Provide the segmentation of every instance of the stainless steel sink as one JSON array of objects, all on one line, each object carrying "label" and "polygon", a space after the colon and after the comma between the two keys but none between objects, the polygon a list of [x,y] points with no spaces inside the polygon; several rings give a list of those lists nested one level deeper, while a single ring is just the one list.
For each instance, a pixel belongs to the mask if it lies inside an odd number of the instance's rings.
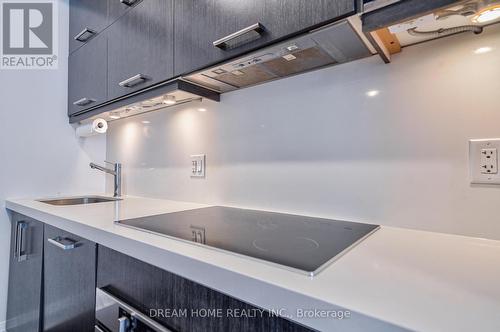
[{"label": "stainless steel sink", "polygon": [[109,197],[93,196],[81,196],[83,197],[60,198],[56,199],[38,200],[40,202],[52,205],[60,206],[73,205],[79,205],[99,203],[108,202],[118,201],[122,199]]}]

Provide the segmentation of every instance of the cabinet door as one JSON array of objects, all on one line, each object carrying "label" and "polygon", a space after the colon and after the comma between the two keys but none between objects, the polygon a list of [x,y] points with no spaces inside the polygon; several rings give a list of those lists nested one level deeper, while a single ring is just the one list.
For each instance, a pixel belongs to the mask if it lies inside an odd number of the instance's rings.
[{"label": "cabinet door", "polygon": [[108,0],[108,25],[112,24],[114,22],[123,15],[131,9],[137,5],[143,0]]},{"label": "cabinet door", "polygon": [[[183,0],[175,2],[175,75],[185,74],[260,47],[283,38],[308,30],[319,25],[333,21],[340,17],[355,13],[355,0],[235,0],[231,1],[213,0]],[[231,36],[227,42],[214,46],[213,42]]]},{"label": "cabinet door", "polygon": [[69,52],[71,53],[89,41],[105,28],[107,21],[107,6],[108,8],[107,0],[70,0],[69,37]]},{"label": "cabinet door", "polygon": [[106,33],[104,32],[69,56],[68,99],[68,114],[69,116],[99,104],[107,100],[107,40]]},{"label": "cabinet door", "polygon": [[124,15],[108,28],[108,99],[113,99],[133,92],[171,78],[173,73],[173,5],[172,0],[147,0],[140,3]]},{"label": "cabinet door", "polygon": [[8,291],[7,318],[6,327],[9,332],[33,332],[40,331],[42,276],[43,246],[43,224],[30,218],[17,214],[13,214],[11,220],[12,229],[11,233],[11,237]]},{"label": "cabinet door", "polygon": [[95,304],[96,244],[75,235],[45,224],[44,273],[44,314],[43,319],[44,331],[57,332],[89,332],[94,331],[95,311]]}]

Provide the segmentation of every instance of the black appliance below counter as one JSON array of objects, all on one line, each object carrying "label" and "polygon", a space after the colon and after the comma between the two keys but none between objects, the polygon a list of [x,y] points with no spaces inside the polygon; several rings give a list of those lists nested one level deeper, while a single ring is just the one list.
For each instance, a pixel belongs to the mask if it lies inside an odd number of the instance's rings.
[{"label": "black appliance below counter", "polygon": [[112,295],[103,289],[97,288],[96,291],[96,319],[95,332],[128,332],[132,331],[137,332],[173,332],[173,331],[161,325],[130,305]]}]

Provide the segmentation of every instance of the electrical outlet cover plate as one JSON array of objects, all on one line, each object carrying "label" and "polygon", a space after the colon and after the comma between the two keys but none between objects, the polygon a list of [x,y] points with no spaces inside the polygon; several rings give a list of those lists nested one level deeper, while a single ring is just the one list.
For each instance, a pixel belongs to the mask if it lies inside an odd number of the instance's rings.
[{"label": "electrical outlet cover plate", "polygon": [[191,155],[191,177],[197,177],[201,178],[205,177],[205,157],[204,153],[199,155]]},{"label": "electrical outlet cover plate", "polygon": [[473,139],[469,141],[469,163],[471,183],[478,184],[500,184],[500,174],[498,171],[498,151],[500,151],[500,138],[496,138],[492,139]]}]

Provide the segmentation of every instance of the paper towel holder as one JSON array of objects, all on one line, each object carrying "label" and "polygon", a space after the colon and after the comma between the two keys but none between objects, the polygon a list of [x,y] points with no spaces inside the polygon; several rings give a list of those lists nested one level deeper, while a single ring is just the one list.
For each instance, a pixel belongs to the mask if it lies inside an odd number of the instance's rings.
[{"label": "paper towel holder", "polygon": [[81,126],[76,127],[75,132],[76,136],[82,138],[84,138],[97,135],[106,133],[108,128],[108,124],[107,121],[101,118],[97,118],[92,121],[92,122],[80,125]]}]

